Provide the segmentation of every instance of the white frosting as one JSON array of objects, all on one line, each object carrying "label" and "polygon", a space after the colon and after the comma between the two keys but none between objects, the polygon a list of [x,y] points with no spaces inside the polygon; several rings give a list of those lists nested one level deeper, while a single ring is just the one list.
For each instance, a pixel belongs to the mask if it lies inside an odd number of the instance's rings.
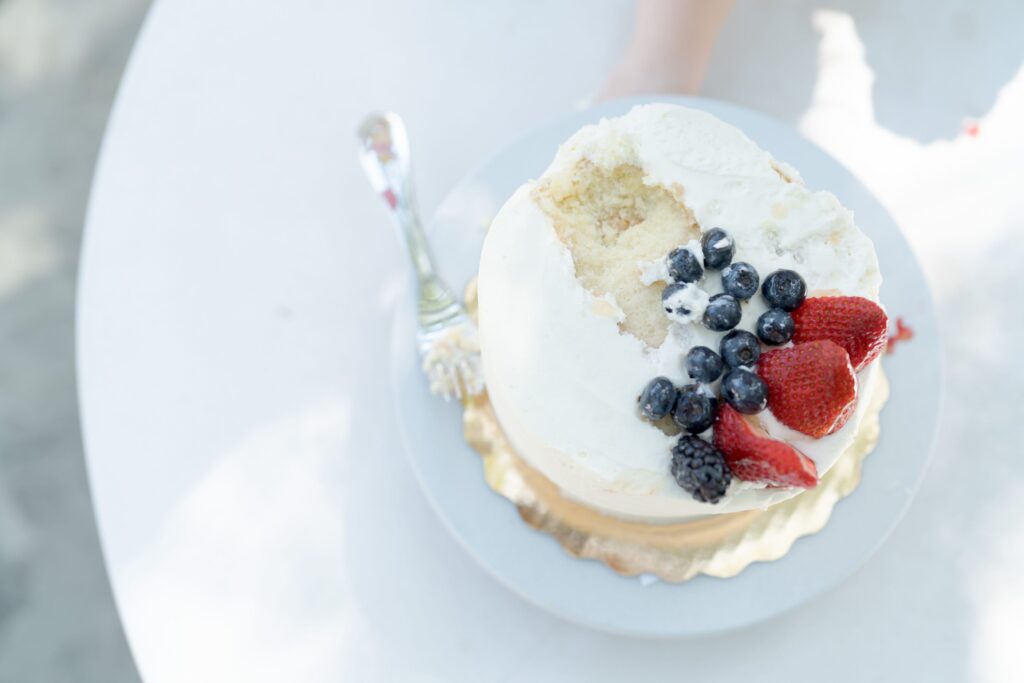
[{"label": "white frosting", "polygon": [[[721,335],[696,324],[676,325],[660,348],[648,350],[640,340],[619,330],[622,312],[610,296],[597,298],[576,280],[572,256],[556,234],[550,219],[531,198],[533,183],[526,183],[507,202],[493,222],[483,248],[478,279],[480,344],[489,394],[502,427],[519,453],[573,498],[611,514],[650,521],[668,521],[769,506],[799,492],[736,482],[719,505],[700,504],[675,484],[669,472],[670,448],[675,440],[639,418],[635,398],[652,377],[663,374],[679,384],[689,383],[680,361],[690,347],[701,344],[715,348]],[[750,262],[763,277],[777,268],[793,268],[805,278],[809,290],[835,290],[876,300],[880,279],[873,247],[832,193],[806,190],[793,170],[779,164],[736,129],[703,112],[672,105],[650,105],[634,108],[628,115],[583,128],[564,144],[545,175],[566,172],[583,158],[608,169],[630,163],[643,169],[646,183],[682,190],[682,199],[703,230],[721,226],[737,242],[735,259]],[[822,475],[853,440],[876,382],[876,362],[859,374],[861,401],[846,427],[818,441],[787,429],[765,411],[760,421],[771,435],[785,439],[813,459]],[[740,328],[750,330],[765,306],[758,295],[745,304]],[[699,284],[708,294],[721,291],[720,274],[710,270]],[[664,279],[664,273],[652,264],[638,264],[638,277]]]},{"label": "white frosting", "polygon": [[731,237],[725,236],[727,237],[720,237],[715,241],[709,245],[709,249],[724,249],[732,245],[733,241]]},{"label": "white frosting", "polygon": [[656,282],[661,282],[665,283],[670,281],[666,258],[664,256],[651,261],[643,261],[636,263],[640,273],[641,282],[648,287]]}]

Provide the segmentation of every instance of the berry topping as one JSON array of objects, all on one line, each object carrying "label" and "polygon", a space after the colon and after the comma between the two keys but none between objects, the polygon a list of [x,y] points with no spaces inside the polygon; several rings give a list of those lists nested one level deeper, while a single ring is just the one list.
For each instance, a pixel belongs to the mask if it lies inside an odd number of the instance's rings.
[{"label": "berry topping", "polygon": [[707,383],[714,382],[722,374],[724,367],[722,358],[710,348],[703,346],[698,346],[690,349],[685,360],[685,367],[690,377],[697,381]]},{"label": "berry topping", "polygon": [[673,283],[665,287],[662,294],[662,303],[667,316],[673,321],[683,324],[687,324],[701,319],[709,301],[708,294],[693,283]]},{"label": "berry topping", "polygon": [[833,433],[844,425],[854,410],[857,396],[856,379],[847,352],[832,341],[820,340],[798,344],[792,347],[772,350],[762,355],[758,365],[758,372],[767,385],[771,399],[771,412],[782,423],[805,434],[817,438]]},{"label": "berry topping", "polygon": [[703,315],[703,324],[709,329],[715,331],[724,331],[732,329],[739,323],[742,312],[739,302],[729,294],[720,293],[711,296]]},{"label": "berry topping", "polygon": [[793,311],[803,303],[806,295],[806,285],[802,277],[792,270],[777,270],[766,277],[762,286],[762,293],[769,306],[783,309],[788,312]]},{"label": "berry topping", "polygon": [[914,336],[914,331],[910,326],[906,325],[902,317],[896,319],[896,329],[894,333],[889,336],[886,346],[886,353],[892,353],[897,344],[912,340]]},{"label": "berry topping", "polygon": [[672,459],[670,469],[672,475],[681,488],[690,493],[696,501],[716,504],[726,492],[731,481],[731,472],[722,453],[709,443],[695,436],[685,435],[679,439],[678,443],[672,450]]},{"label": "berry topping", "polygon": [[838,296],[834,297],[813,297],[806,300],[792,315],[795,326],[793,337],[795,343],[823,340],[831,340],[846,350],[855,371],[859,371],[882,353],[886,345],[888,321],[886,314],[876,303],[861,297]]},{"label": "berry topping", "polygon": [[792,339],[794,334],[794,321],[791,315],[780,308],[774,308],[768,310],[759,317],[756,323],[756,332],[761,341],[768,345],[778,346],[784,344]]},{"label": "berry topping", "polygon": [[743,330],[732,330],[721,339],[719,349],[722,358],[727,366],[731,368],[742,366],[753,366],[757,361],[761,353],[760,344],[754,334]]},{"label": "berry topping", "polygon": [[744,367],[738,367],[729,371],[723,379],[721,386],[721,395],[724,400],[737,411],[746,414],[754,414],[763,410],[767,404],[769,393],[768,385],[754,372]]},{"label": "berry topping", "polygon": [[638,399],[641,414],[648,419],[654,421],[663,418],[671,412],[675,404],[677,396],[677,390],[669,379],[664,377],[657,377],[648,383]]},{"label": "berry topping", "polygon": [[672,413],[673,420],[683,430],[696,434],[704,431],[711,427],[714,422],[717,411],[717,400],[708,392],[703,391],[699,385],[692,384],[679,389],[678,398]]},{"label": "berry topping", "polygon": [[774,487],[789,486],[808,488],[816,486],[818,479],[814,462],[785,442],[772,439],[751,421],[729,406],[723,406],[714,429],[714,444],[724,456],[733,474],[739,479],[767,484]]},{"label": "berry topping", "polygon": [[733,241],[726,231],[719,228],[713,228],[703,235],[701,243],[705,267],[720,270],[730,264],[734,254],[735,246]]},{"label": "berry topping", "polygon": [[674,283],[686,283],[695,282],[703,276],[703,267],[694,252],[685,247],[680,247],[671,251],[667,257],[668,274]]},{"label": "berry topping", "polygon": [[751,264],[744,262],[737,262],[729,265],[722,270],[721,277],[724,291],[737,299],[745,301],[749,299],[757,292],[759,283],[759,275]]}]

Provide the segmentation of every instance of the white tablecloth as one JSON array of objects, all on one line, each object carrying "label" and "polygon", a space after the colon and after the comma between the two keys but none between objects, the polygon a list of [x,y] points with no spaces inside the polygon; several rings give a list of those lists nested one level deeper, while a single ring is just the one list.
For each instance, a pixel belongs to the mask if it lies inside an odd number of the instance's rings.
[{"label": "white tablecloth", "polygon": [[933,467],[906,519],[870,563],[842,587],[783,618],[734,634],[677,643],[621,639],[563,623],[510,595],[471,561],[428,509],[401,450],[389,398],[387,338],[405,261],[355,160],[353,130],[360,116],[375,107],[399,110],[411,128],[422,208],[428,214],[457,179],[494,150],[595,91],[626,39],[630,2],[421,3],[405,0],[372,3],[160,0],[145,25],[110,122],[89,212],[81,278],[78,341],[83,426],[97,516],[116,597],[140,670],[148,681],[305,681],[930,680],[1022,680],[1016,645],[1024,638],[1024,477],[1016,435],[1024,376],[1020,359],[1024,202],[1024,86],[1020,3],[840,3],[838,11],[806,3],[738,3],[716,50],[705,94],[745,104],[791,122],[857,172],[900,221],[928,271],[945,326],[948,396]]}]

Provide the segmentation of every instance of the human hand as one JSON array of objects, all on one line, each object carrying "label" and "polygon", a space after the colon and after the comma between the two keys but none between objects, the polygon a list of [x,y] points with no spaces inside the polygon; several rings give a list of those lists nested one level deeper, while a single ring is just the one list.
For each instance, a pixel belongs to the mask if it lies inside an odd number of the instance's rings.
[{"label": "human hand", "polygon": [[599,100],[635,95],[663,93],[696,94],[700,89],[711,51],[720,29],[733,4],[733,0],[638,0],[632,37],[622,57],[599,94]]}]

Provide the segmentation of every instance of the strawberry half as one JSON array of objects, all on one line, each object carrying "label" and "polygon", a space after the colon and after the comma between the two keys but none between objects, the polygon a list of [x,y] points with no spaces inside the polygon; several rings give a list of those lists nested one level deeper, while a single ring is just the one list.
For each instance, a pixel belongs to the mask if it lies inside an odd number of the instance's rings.
[{"label": "strawberry half", "polygon": [[733,475],[742,480],[765,483],[771,486],[791,486],[811,488],[817,485],[818,479],[814,462],[788,444],[769,437],[749,419],[727,404],[723,404],[719,411],[713,437],[715,447],[723,453]]},{"label": "strawberry half", "polygon": [[807,435],[817,438],[833,433],[844,425],[855,408],[857,396],[856,378],[847,352],[833,341],[821,340],[797,344],[792,347],[773,350],[761,355],[756,371],[768,386],[768,406],[772,413],[780,422]]},{"label": "strawberry half", "polygon": [[883,352],[887,339],[888,318],[882,308],[870,300],[860,297],[838,296],[809,298],[791,314],[795,325],[793,340],[795,344],[819,340],[831,340],[847,351],[855,371],[859,371]]}]

